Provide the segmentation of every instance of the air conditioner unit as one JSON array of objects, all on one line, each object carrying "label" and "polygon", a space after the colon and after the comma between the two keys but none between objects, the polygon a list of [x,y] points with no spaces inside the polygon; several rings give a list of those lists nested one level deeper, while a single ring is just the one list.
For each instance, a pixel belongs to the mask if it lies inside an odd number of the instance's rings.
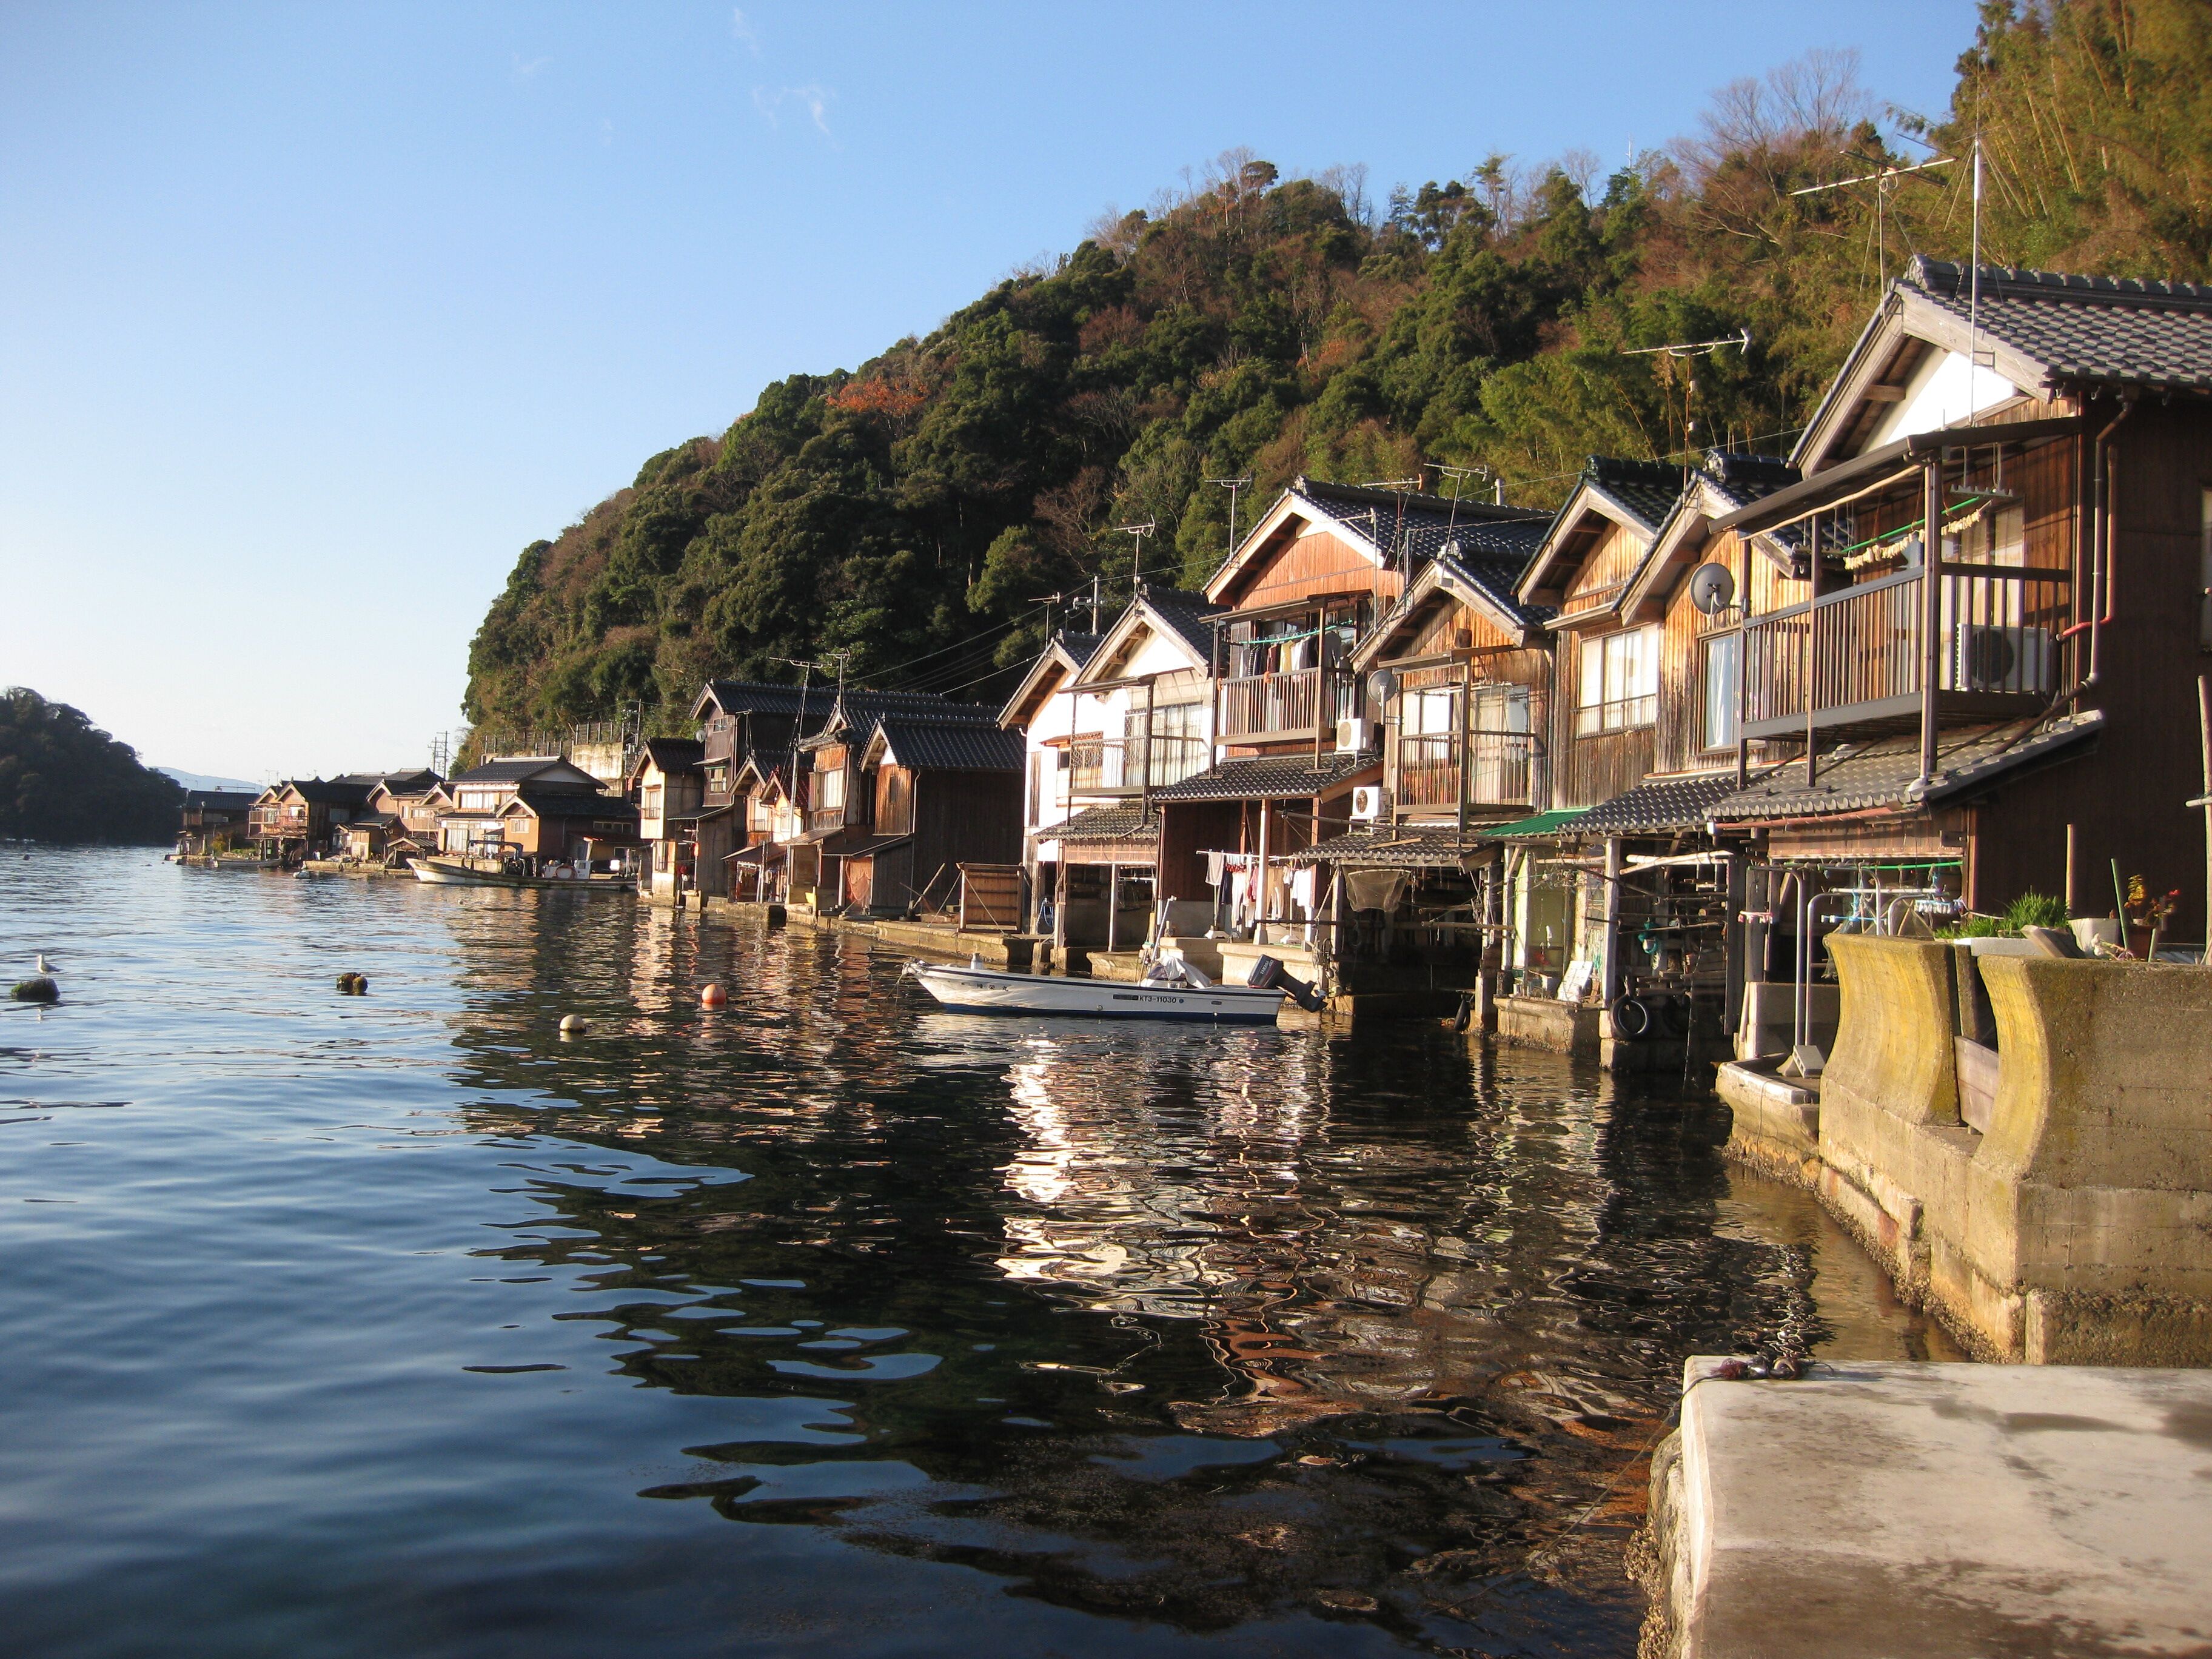
[{"label": "air conditioner unit", "polygon": [[1354,822],[1373,822],[1381,817],[1382,807],[1382,791],[1380,786],[1356,787],[1352,793],[1351,817]]},{"label": "air conditioner unit", "polygon": [[1954,637],[1954,690],[2043,695],[2054,687],[2055,643],[2050,630],[2042,628],[1992,625],[1967,625],[1958,629]]},{"label": "air conditioner unit", "polygon": [[1338,720],[1335,729],[1335,750],[1340,753],[1355,753],[1365,751],[1377,746],[1375,723],[1366,718],[1350,717]]}]

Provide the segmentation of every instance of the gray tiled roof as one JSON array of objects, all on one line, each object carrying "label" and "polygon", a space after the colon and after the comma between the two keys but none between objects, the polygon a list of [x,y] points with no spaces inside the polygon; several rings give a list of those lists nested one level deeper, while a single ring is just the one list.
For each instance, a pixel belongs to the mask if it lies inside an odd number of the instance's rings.
[{"label": "gray tiled roof", "polygon": [[1323,753],[1317,770],[1311,754],[1249,757],[1224,761],[1179,782],[1152,790],[1154,801],[1222,799],[1291,799],[1310,796],[1340,785],[1364,771],[1378,769],[1381,761],[1372,755]]},{"label": "gray tiled roof", "polygon": [[[1981,270],[1978,325],[1984,332],[2042,366],[2053,382],[2094,382],[2160,387],[2212,389],[2212,286],[1984,266]],[[1912,260],[1902,279],[1962,324],[1969,314],[1972,286],[1966,267],[1922,257]]]},{"label": "gray tiled roof", "polygon": [[1335,864],[1357,868],[1460,868],[1470,856],[1489,857],[1489,848],[1471,833],[1463,838],[1452,830],[1376,824],[1364,827],[1320,842],[1291,856],[1292,864]]},{"label": "gray tiled roof", "polygon": [[1138,805],[1119,805],[1091,808],[1074,815],[1060,824],[1042,828],[1036,832],[1038,840],[1079,843],[1127,842],[1148,838],[1158,833],[1159,824],[1157,817],[1147,817]]},{"label": "gray tiled roof", "polygon": [[703,762],[704,744],[698,740],[671,738],[653,738],[643,740],[643,751],[664,774],[690,770],[699,767]]},{"label": "gray tiled roof", "polygon": [[207,790],[187,790],[181,804],[183,810],[213,811],[242,811],[251,807],[258,796],[254,793]]},{"label": "gray tiled roof", "polygon": [[1143,591],[1144,599],[1201,659],[1210,659],[1212,646],[1212,631],[1205,619],[1222,613],[1224,608],[1207,600],[1203,594],[1177,589],[1147,586]]},{"label": "gray tiled roof", "polygon": [[1540,623],[1556,613],[1552,606],[1523,603],[1515,591],[1528,556],[1486,559],[1468,555],[1463,549],[1459,554],[1443,553],[1437,561],[1443,572],[1467,586],[1480,591],[1509,614],[1530,625]]},{"label": "gray tiled roof", "polygon": [[1063,629],[1055,633],[1054,641],[1073,660],[1079,669],[1088,662],[1103,640],[1103,635],[1084,632],[1072,632]]},{"label": "gray tiled roof", "polygon": [[1708,452],[1700,470],[1706,481],[1720,495],[1739,507],[1800,481],[1800,471],[1785,460],[1767,455],[1735,453],[1714,449]]},{"label": "gray tiled roof", "polygon": [[1786,763],[1741,792],[1731,793],[1712,805],[1707,816],[1726,821],[1805,817],[1929,804],[1966,794],[2021,767],[2057,757],[2095,738],[2104,726],[2101,711],[2092,710],[2046,721],[2018,720],[1947,733],[1939,743],[1937,775],[1927,788],[1919,788],[1919,738],[1912,733],[1838,748],[1816,763],[1814,782],[1808,788],[1802,762]]},{"label": "gray tiled roof", "polygon": [[288,780],[285,786],[297,792],[304,801],[313,804],[353,807],[363,805],[374,787],[374,783],[331,779]]},{"label": "gray tiled roof", "polygon": [[[710,679],[703,689],[726,713],[755,712],[775,714],[795,714],[800,709],[801,689],[796,685],[726,679]],[[826,708],[834,690],[816,683],[806,689],[807,707],[811,709]]]},{"label": "gray tiled roof", "polygon": [[1626,792],[1595,806],[1572,823],[1571,833],[1577,836],[1649,834],[1703,827],[1711,817],[1714,805],[1737,792],[1732,770],[1650,779]]},{"label": "gray tiled roof", "polygon": [[[509,784],[532,779],[555,768],[571,765],[558,757],[507,757],[483,763],[447,781],[453,784]],[[572,787],[581,788],[586,786],[579,782]]]},{"label": "gray tiled roof", "polygon": [[892,716],[877,722],[898,763],[916,769],[1020,771],[1024,761],[1027,742],[1022,732],[1005,730],[989,720],[954,721]]},{"label": "gray tiled roof", "polygon": [[1291,489],[1346,520],[1374,529],[1374,539],[1386,552],[1395,554],[1402,539],[1417,566],[1440,553],[1449,542],[1458,541],[1462,561],[1474,565],[1494,560],[1525,565],[1549,527],[1550,515],[1540,510],[1505,507],[1488,502],[1320,482],[1300,477]]},{"label": "gray tiled roof", "polygon": [[1634,518],[1647,534],[1656,532],[1684,492],[1684,469],[1674,464],[1591,456],[1582,474],[1582,482]]},{"label": "gray tiled roof", "polygon": [[556,788],[549,789],[526,783],[518,788],[512,799],[540,817],[576,817],[587,816],[594,818],[635,822],[640,815],[637,805],[620,796]]}]

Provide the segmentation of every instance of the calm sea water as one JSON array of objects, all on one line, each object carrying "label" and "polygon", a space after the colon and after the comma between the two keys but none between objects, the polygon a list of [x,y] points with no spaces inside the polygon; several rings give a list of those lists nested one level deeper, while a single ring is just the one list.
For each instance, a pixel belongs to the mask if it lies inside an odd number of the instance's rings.
[{"label": "calm sea water", "polygon": [[[0,1640],[9,1655],[744,1655],[1629,1653],[1641,1609],[1620,1561],[1684,1354],[1749,1344],[1796,1313],[1836,1356],[1914,1356],[1935,1343],[1808,1200],[1723,1164],[1724,1110],[1665,1089],[1630,1091],[1544,1056],[1476,1054],[1426,1026],[1317,1034],[975,1022],[928,1012],[862,941],[678,921],[624,899],[179,871],[149,852],[0,849],[0,982],[49,953],[66,1000],[0,1010]],[[728,1009],[699,1010],[707,978],[731,985]],[[366,999],[334,993],[343,970],[370,976]]]}]

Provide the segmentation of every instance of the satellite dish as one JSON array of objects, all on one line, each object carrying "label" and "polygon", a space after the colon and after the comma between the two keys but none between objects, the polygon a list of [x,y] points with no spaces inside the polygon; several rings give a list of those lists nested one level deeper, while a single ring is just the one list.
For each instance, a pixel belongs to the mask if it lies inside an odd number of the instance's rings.
[{"label": "satellite dish", "polygon": [[1395,694],[1398,677],[1389,669],[1377,669],[1369,675],[1367,684],[1368,699],[1370,706],[1376,708],[1386,706]]},{"label": "satellite dish", "polygon": [[1731,571],[1723,563],[1709,562],[1696,568],[1690,579],[1690,593],[1693,604],[1700,612],[1709,617],[1716,616],[1732,604],[1735,597],[1735,581]]}]

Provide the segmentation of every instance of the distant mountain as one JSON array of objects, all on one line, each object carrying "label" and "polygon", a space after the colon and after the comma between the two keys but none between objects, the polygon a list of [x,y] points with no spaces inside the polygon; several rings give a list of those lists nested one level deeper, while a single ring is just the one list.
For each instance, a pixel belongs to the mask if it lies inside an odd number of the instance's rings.
[{"label": "distant mountain", "polygon": [[175,835],[184,791],[173,779],[143,767],[132,749],[98,727],[81,711],[20,686],[0,690],[0,836],[47,842],[159,843]]},{"label": "distant mountain", "polygon": [[211,775],[199,774],[173,767],[158,766],[149,769],[170,778],[186,790],[246,792],[258,794],[263,786],[258,783]]}]

